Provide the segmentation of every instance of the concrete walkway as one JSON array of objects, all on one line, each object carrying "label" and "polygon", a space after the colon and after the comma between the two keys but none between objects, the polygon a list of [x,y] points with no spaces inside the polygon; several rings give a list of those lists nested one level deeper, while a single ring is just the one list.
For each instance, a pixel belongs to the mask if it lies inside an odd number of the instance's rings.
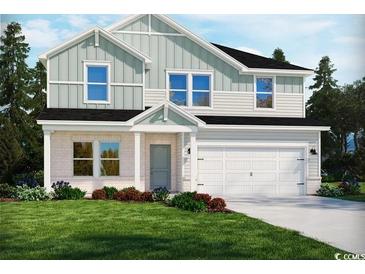
[{"label": "concrete walkway", "polygon": [[268,223],[278,226],[298,231],[304,235],[318,240],[352,253],[361,254],[365,254],[365,203],[347,201],[336,199],[312,196],[284,197],[250,196],[252,197],[225,197],[228,208],[234,211],[243,213],[249,216],[260,219]]}]

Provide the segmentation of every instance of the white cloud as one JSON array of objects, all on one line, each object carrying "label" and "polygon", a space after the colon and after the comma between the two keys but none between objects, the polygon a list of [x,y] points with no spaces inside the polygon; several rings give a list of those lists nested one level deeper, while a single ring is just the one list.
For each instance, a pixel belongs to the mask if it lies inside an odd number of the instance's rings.
[{"label": "white cloud", "polygon": [[51,26],[51,21],[43,19],[35,19],[29,21],[24,24],[23,29],[23,33],[26,37],[26,41],[29,43],[30,47],[39,48],[50,48],[60,43],[70,37],[76,34],[75,32],[68,30],[55,28]]},{"label": "white cloud", "polygon": [[334,38],[334,42],[344,44],[351,46],[365,46],[365,39],[364,37],[354,36],[339,36]]},{"label": "white cloud", "polygon": [[243,51],[254,54],[264,56],[264,55],[260,50],[253,48],[242,46],[238,47],[237,48],[237,49]]},{"label": "white cloud", "polygon": [[82,15],[65,15],[66,20],[68,24],[69,24],[73,27],[79,29],[85,29],[92,27],[93,24],[90,21],[86,16]]}]

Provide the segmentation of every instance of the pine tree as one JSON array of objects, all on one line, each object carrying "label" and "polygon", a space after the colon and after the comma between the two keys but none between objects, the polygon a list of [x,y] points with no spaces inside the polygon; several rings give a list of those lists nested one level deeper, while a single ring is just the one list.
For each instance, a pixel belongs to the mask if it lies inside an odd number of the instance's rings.
[{"label": "pine tree", "polygon": [[31,74],[31,79],[29,89],[29,93],[32,97],[31,103],[30,106],[31,111],[30,115],[31,115],[35,118],[37,118],[39,114],[44,108],[46,104],[46,95],[45,91],[47,83],[47,77],[46,70],[42,63],[38,61],[35,67],[30,70]]},{"label": "pine tree", "polygon": [[289,63],[286,59],[284,52],[281,48],[276,48],[273,53],[272,56],[273,59],[277,61],[279,61],[285,63]]},{"label": "pine tree", "polygon": [[333,74],[336,70],[329,57],[325,56],[320,59],[319,66],[318,66],[315,71],[315,76],[313,80],[316,82],[311,86],[310,85],[309,89],[318,90],[331,89],[337,88],[337,82],[338,81],[333,78]]},{"label": "pine tree", "polygon": [[25,40],[25,38],[21,31],[21,27],[19,23],[13,22],[8,24],[1,37],[0,50],[0,111],[1,131],[0,146],[4,154],[8,158],[7,162],[1,161],[2,174],[6,174],[7,178],[10,173],[23,172],[31,169],[28,163],[32,163],[32,156],[28,153],[31,149],[34,138],[32,132],[33,129],[32,120],[28,114],[31,102],[31,98],[29,95],[29,83],[31,75],[28,67],[26,63],[26,58],[28,57],[29,47]]},{"label": "pine tree", "polygon": [[30,101],[27,90],[30,77],[29,69],[26,63],[26,58],[28,57],[29,47],[27,43],[25,43],[25,38],[21,31],[21,27],[19,23],[11,22],[7,27],[1,37],[0,56],[0,106],[2,115],[10,120],[15,127],[22,127],[27,120],[27,111],[29,107]]}]

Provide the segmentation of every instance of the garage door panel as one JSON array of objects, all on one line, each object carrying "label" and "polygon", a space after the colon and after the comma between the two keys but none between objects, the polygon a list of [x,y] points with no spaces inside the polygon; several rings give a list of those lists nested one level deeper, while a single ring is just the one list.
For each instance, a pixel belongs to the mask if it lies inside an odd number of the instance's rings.
[{"label": "garage door panel", "polygon": [[275,149],[271,149],[267,148],[269,149],[259,149],[253,150],[252,155],[253,158],[276,158],[276,153],[277,153]]},{"label": "garage door panel", "polygon": [[223,164],[222,160],[206,160],[202,161],[198,161],[198,165],[200,170],[222,170],[223,168]]},{"label": "garage door panel", "polygon": [[286,148],[288,149],[281,148],[283,149],[279,149],[279,158],[289,158],[296,159],[303,158],[304,156],[303,150],[294,149],[292,148]]},{"label": "garage door panel", "polygon": [[246,172],[247,173],[226,173],[226,185],[241,185],[250,184],[250,174]]},{"label": "garage door panel", "polygon": [[248,159],[252,156],[251,155],[252,152],[248,150],[239,150],[236,148],[227,148],[225,152],[226,159],[230,159],[234,158],[235,159],[240,158]]},{"label": "garage door panel", "polygon": [[296,173],[279,173],[279,182],[295,182],[295,183],[303,181],[302,180],[303,176],[302,172],[298,172]]},{"label": "garage door panel", "polygon": [[251,170],[251,161],[249,160],[226,160],[226,170]]},{"label": "garage door panel", "polygon": [[216,147],[214,148],[200,148],[198,155],[202,160],[198,162],[198,183],[203,185],[197,187],[199,192],[206,192],[215,195],[235,195],[258,194],[273,195],[278,194],[280,195],[293,194],[291,195],[304,194],[304,166],[305,162],[297,160],[304,158],[304,150],[300,148],[263,148],[225,147]]},{"label": "garage door panel", "polygon": [[203,172],[199,173],[199,182],[206,184],[204,185],[215,184],[220,184],[224,179],[223,173],[214,172],[206,173],[201,173]]},{"label": "garage door panel", "polygon": [[223,148],[206,148],[202,150],[198,150],[198,156],[199,158],[203,158],[212,159],[210,158],[217,159],[221,159],[223,155]]},{"label": "garage door panel", "polygon": [[279,162],[279,170],[290,170],[288,171],[298,170],[302,169],[302,163],[300,161],[294,160],[287,160],[281,159]]},{"label": "garage door panel", "polygon": [[263,160],[253,160],[252,163],[252,170],[254,171],[258,171],[264,170],[262,171],[269,170],[276,170],[276,160],[265,160],[261,159]]}]

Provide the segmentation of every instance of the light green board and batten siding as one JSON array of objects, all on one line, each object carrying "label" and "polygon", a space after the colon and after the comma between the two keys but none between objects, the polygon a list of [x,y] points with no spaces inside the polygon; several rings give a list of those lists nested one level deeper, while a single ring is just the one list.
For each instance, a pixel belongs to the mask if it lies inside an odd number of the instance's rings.
[{"label": "light green board and batten siding", "polygon": [[[50,90],[49,94],[50,98],[50,107],[65,108],[91,108],[128,109],[142,109],[143,105],[143,62],[100,35],[99,42],[99,46],[95,48],[95,37],[93,34],[77,44],[56,55],[49,60],[50,72],[49,78],[50,82]],[[111,65],[110,77],[111,83],[111,104],[85,104],[83,94],[84,60],[99,61],[109,61]],[[128,84],[134,84],[129,87]],[[117,84],[124,84],[123,86]]]}]

